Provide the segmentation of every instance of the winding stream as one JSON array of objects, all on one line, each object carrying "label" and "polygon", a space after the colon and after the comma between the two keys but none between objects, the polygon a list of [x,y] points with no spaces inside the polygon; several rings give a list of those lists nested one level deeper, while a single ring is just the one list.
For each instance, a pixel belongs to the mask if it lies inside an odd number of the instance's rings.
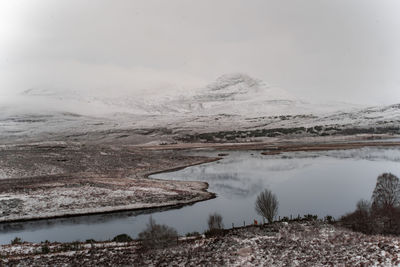
[{"label": "winding stream", "polygon": [[[377,176],[384,172],[391,172],[400,177],[400,149],[376,148],[364,148],[344,151],[292,152],[265,156],[256,151],[245,151],[231,152],[220,161],[189,167],[180,171],[158,174],[150,177],[160,179],[205,181],[209,183],[209,191],[217,193],[217,198],[176,209],[158,209],[143,211],[117,213],[17,223],[0,224],[0,244],[8,243],[17,236],[26,241],[38,242],[46,240],[53,241],[71,241],[91,239],[102,240],[110,239],[119,234],[126,233],[134,237],[145,228],[150,215],[159,223],[167,224],[177,229],[180,234],[196,231],[203,232],[207,227],[207,218],[210,213],[216,212],[221,213],[225,227],[238,226],[251,223],[253,219],[262,220],[254,211],[254,202],[257,194],[266,188],[270,188],[277,196],[279,201],[279,216],[315,214],[321,217],[331,215],[336,218],[353,210],[357,201],[362,198],[369,199],[375,186]],[[196,154],[215,156],[220,152],[214,151],[197,151]]]}]

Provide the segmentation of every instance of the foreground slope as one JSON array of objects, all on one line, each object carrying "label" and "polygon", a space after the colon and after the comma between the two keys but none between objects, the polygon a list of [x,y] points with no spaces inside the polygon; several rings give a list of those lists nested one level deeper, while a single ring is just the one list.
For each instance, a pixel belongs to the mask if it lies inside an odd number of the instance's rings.
[{"label": "foreground slope", "polygon": [[115,242],[60,244],[54,243],[6,245],[0,247],[0,252],[3,264],[18,266],[72,266],[78,264],[88,266],[112,265],[155,266],[317,266],[395,266],[400,265],[400,241],[399,237],[369,236],[317,222],[304,222],[300,223],[278,223],[264,227],[250,227],[230,230],[223,236],[197,239],[193,240],[181,238],[176,245],[172,245],[168,248],[152,249],[144,249],[140,242],[120,243]]}]

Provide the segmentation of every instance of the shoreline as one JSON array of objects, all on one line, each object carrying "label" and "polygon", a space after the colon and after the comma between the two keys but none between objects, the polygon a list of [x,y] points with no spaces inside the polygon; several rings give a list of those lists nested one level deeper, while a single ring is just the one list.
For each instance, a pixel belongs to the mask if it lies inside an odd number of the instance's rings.
[{"label": "shoreline", "polygon": [[283,142],[263,142],[241,143],[189,143],[166,145],[144,146],[135,146],[135,147],[146,150],[162,151],[163,150],[190,150],[205,149],[226,151],[239,150],[252,150],[256,151],[263,150],[271,150],[283,152],[300,151],[307,151],[319,149],[320,150],[334,150],[351,149],[365,147],[377,147],[381,146],[385,147],[396,146],[400,146],[400,141],[370,141],[366,140],[362,141],[358,141],[316,142],[301,142],[297,143]]},{"label": "shoreline", "polygon": [[192,205],[198,202],[206,201],[211,199],[216,198],[216,194],[211,192],[207,192],[208,185],[204,192],[211,194],[208,198],[199,199],[195,199],[190,201],[180,203],[170,204],[163,204],[155,206],[151,205],[147,207],[133,208],[128,208],[130,207],[117,209],[112,208],[109,210],[91,212],[81,213],[73,213],[69,214],[57,215],[45,217],[23,218],[19,219],[11,220],[0,221],[0,225],[7,224],[29,222],[45,220],[49,220],[66,218],[70,218],[84,216],[98,215],[105,214],[109,214],[122,212],[137,211],[145,211],[153,209],[168,209],[183,208],[181,207]]},{"label": "shoreline", "polygon": [[[359,142],[350,141],[352,142],[309,143],[295,144],[283,143],[272,145],[269,143],[255,143],[249,144],[245,143],[235,144],[206,144],[202,147],[197,144],[189,144],[197,147],[186,148],[179,145],[172,145],[168,146],[162,145],[149,147],[148,149],[155,150],[180,150],[184,149],[189,150],[203,149],[235,151],[236,150],[251,150],[258,151],[267,150],[260,153],[263,155],[273,155],[286,152],[303,151],[319,151],[336,150],[355,149],[365,147],[395,147],[400,146],[400,142],[394,142],[390,141],[378,142],[374,141],[368,142]],[[173,200],[162,203],[138,204],[142,207],[135,207],[136,204],[125,205],[112,207],[106,207],[94,208],[93,211],[87,211],[59,214],[48,216],[41,216],[15,219],[1,220],[0,224],[24,222],[55,219],[104,214],[109,214],[121,212],[136,211],[142,211],[160,208],[179,208],[215,198],[216,194],[208,191],[209,184],[205,182],[191,181],[202,186],[197,189],[205,195],[199,195],[189,200]],[[193,166],[218,161],[223,157],[208,157],[201,160],[183,165],[166,169],[151,171],[143,174],[139,179],[151,179],[158,182],[166,182],[178,184],[183,181],[156,179],[149,177],[152,175],[177,171]],[[142,146],[141,149],[147,149]]]},{"label": "shoreline", "polygon": [[[124,206],[120,208],[116,207],[106,208],[100,208],[98,210],[91,212],[85,212],[69,213],[51,216],[47,216],[27,218],[14,219],[6,220],[0,220],[0,225],[4,224],[36,221],[78,217],[81,216],[87,216],[94,215],[109,214],[121,212],[138,211],[144,211],[153,209],[164,208],[170,209],[181,208],[185,206],[192,205],[199,202],[205,201],[216,198],[216,193],[208,191],[209,185],[207,182],[193,181],[188,181],[191,183],[201,184],[202,185],[198,190],[202,192],[208,196],[199,196],[187,201],[182,201],[175,203],[158,204],[154,203],[147,206],[141,207],[131,207],[136,204],[128,205]],[[175,167],[168,169],[155,171],[144,174],[142,179],[150,179],[161,182],[174,182],[179,183],[183,181],[171,180],[165,180],[152,178],[148,177],[155,174],[172,172],[184,169],[193,166],[217,161],[222,158],[207,158],[197,162]]]}]

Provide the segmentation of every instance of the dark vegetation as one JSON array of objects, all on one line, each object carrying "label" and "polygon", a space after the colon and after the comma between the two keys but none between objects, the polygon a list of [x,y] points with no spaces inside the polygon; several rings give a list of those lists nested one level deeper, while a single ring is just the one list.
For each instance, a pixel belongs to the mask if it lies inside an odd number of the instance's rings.
[{"label": "dark vegetation", "polygon": [[115,236],[112,240],[112,241],[117,242],[130,242],[134,240],[128,235],[126,234],[122,234]]},{"label": "dark vegetation", "polygon": [[212,236],[219,235],[223,233],[224,226],[223,223],[223,219],[221,215],[217,213],[215,213],[209,215],[207,223],[208,223],[208,229],[205,233],[206,236]]},{"label": "dark vegetation", "polygon": [[384,173],[377,178],[377,182],[370,201],[365,200],[361,200],[357,203],[355,211],[342,217],[340,221],[342,225],[355,231],[359,231],[368,234],[383,234],[400,235],[400,182],[398,177],[390,173]]},{"label": "dark vegetation", "polygon": [[186,233],[186,237],[197,237],[201,235],[199,232],[196,231],[192,232]]},{"label": "dark vegetation", "polygon": [[12,245],[21,244],[22,243],[22,239],[18,237],[15,237],[11,242]]},{"label": "dark vegetation", "polygon": [[149,222],[145,230],[139,233],[139,239],[142,240],[142,244],[144,248],[158,248],[167,247],[173,244],[177,243],[178,236],[177,231],[173,228],[166,225],[161,225],[156,223],[154,219],[150,215]]},{"label": "dark vegetation", "polygon": [[48,242],[45,242],[41,247],[41,252],[42,254],[46,254],[50,253],[50,249],[48,245]]},{"label": "dark vegetation", "polygon": [[400,127],[396,126],[376,127],[351,127],[340,125],[327,126],[321,125],[311,127],[276,128],[268,129],[261,129],[241,131],[225,131],[194,134],[190,134],[176,138],[180,141],[191,142],[196,142],[200,141],[207,142],[236,141],[243,141],[243,139],[261,137],[276,137],[286,135],[320,136],[350,135],[361,134],[400,134]]}]

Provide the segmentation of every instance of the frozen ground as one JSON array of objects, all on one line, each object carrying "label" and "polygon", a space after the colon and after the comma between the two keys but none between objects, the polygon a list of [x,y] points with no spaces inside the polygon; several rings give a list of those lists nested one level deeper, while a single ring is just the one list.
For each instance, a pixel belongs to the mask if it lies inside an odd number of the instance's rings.
[{"label": "frozen ground", "polygon": [[1,261],[5,264],[16,266],[70,266],[78,264],[88,266],[112,265],[153,266],[398,266],[400,262],[400,239],[396,237],[381,236],[377,235],[369,236],[317,222],[304,222],[300,223],[278,223],[263,228],[257,227],[250,227],[232,230],[220,237],[202,238],[194,240],[181,238],[177,244],[164,249],[143,249],[140,242],[120,243],[112,242],[59,244],[55,243],[3,245],[0,249]]},{"label": "frozen ground", "polygon": [[5,221],[34,219],[114,211],[187,204],[213,197],[212,193],[206,192],[208,184],[200,182],[160,181],[153,179],[146,179],[149,173],[166,170],[207,162],[214,159],[202,157],[190,157],[171,151],[146,151],[139,149],[131,149],[125,147],[71,144],[63,143],[40,143],[11,146],[5,146],[0,149],[0,222]]},{"label": "frozen ground", "polygon": [[186,204],[207,199],[213,197],[212,193],[206,192],[208,184],[200,182],[178,182],[160,181],[152,179],[101,178],[93,178],[89,179],[85,179],[62,181],[43,183],[38,186],[26,186],[22,192],[17,191],[0,193],[0,222],[5,221],[22,220],[68,216],[81,214],[82,215],[104,212],[139,209],[157,207],[161,207]]}]

